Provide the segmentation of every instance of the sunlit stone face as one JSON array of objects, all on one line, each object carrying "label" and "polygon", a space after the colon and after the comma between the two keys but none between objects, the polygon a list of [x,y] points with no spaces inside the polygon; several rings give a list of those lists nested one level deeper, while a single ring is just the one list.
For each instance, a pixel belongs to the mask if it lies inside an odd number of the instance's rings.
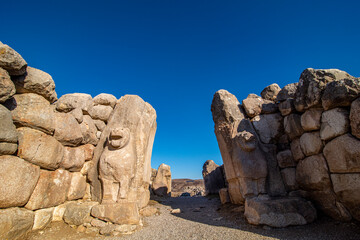
[{"label": "sunlit stone face", "polygon": [[127,128],[114,128],[116,129],[112,129],[109,138],[109,142],[112,147],[116,149],[119,149],[125,147],[128,143],[130,139],[130,130]]}]

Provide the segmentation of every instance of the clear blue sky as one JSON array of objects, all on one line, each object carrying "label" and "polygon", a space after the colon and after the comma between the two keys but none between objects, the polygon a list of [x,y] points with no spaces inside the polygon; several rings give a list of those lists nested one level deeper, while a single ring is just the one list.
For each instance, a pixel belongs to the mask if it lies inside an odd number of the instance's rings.
[{"label": "clear blue sky", "polygon": [[236,95],[240,101],[250,93],[259,94],[264,87],[275,82],[282,86],[297,81],[302,70],[308,67],[319,68],[339,68],[355,76],[360,76],[360,1],[224,1],[169,0],[135,1],[53,1],[42,1],[2,1],[0,19],[1,25],[0,40],[17,50],[27,61],[29,65],[48,72],[55,80],[58,97],[66,93],[83,92],[95,96],[100,93],[110,93],[119,98],[126,94],[137,94],[156,108],[158,127],[153,150],[152,167],[157,168],[162,162],[171,166],[173,178],[201,178],[202,165],[209,158],[219,164],[223,164],[215,137],[210,107],[213,95],[218,89],[225,89]]}]

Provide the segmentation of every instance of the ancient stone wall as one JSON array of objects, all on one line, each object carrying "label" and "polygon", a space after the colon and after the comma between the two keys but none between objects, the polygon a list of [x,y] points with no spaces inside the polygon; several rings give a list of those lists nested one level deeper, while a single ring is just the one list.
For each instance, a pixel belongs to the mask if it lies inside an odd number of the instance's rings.
[{"label": "ancient stone wall", "polygon": [[113,231],[133,231],[141,222],[140,210],[146,206],[149,200],[149,186],[151,171],[151,154],[156,128],[156,111],[138,96],[126,95],[119,99],[109,94],[100,94],[93,98],[88,94],[79,93],[67,94],[57,99],[54,81],[50,75],[40,70],[27,66],[26,62],[18,53],[8,46],[0,42],[0,213],[0,239],[22,239],[30,231],[44,228],[52,221],[64,221],[68,224],[85,227],[89,231],[99,231],[105,233]]},{"label": "ancient stone wall", "polygon": [[[261,92],[261,96],[251,94],[240,104],[236,97],[225,90],[220,90],[215,93],[211,109],[215,125],[215,132],[223,159],[226,177],[229,185],[227,190],[232,203],[245,204],[245,215],[251,224],[267,224],[271,226],[283,226],[304,224],[314,219],[314,214],[308,200],[319,210],[338,220],[346,221],[352,219],[360,220],[360,147],[360,80],[342,71],[334,69],[318,70],[308,68],[302,72],[299,82],[289,84],[281,89],[277,84],[270,85]],[[275,215],[277,220],[269,221],[270,214]],[[282,222],[277,219],[287,219]]]}]

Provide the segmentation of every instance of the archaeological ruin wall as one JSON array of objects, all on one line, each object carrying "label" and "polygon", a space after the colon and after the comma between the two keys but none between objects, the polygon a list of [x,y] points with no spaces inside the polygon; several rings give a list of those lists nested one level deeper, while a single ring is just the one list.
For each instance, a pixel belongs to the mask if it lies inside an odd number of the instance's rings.
[{"label": "archaeological ruin wall", "polygon": [[58,99],[55,90],[55,83],[50,75],[40,70],[27,66],[26,62],[15,50],[0,42],[0,211],[0,239],[23,239],[29,231],[43,229],[52,221],[64,221],[71,225],[84,227],[89,231],[96,231],[104,234],[116,231],[120,233],[131,232],[141,224],[141,210],[146,208],[150,197],[149,186],[151,174],[151,153],[156,130],[156,113],[152,106],[136,95],[125,95],[119,99],[109,94],[100,94],[93,98],[89,94],[77,93],[64,95]]},{"label": "archaeological ruin wall", "polygon": [[275,227],[282,227],[290,225],[300,225],[314,221],[318,210],[337,220],[346,221],[353,219],[360,220],[360,85],[359,79],[337,69],[317,70],[309,68],[303,71],[298,82],[289,84],[281,89],[277,84],[270,85],[261,92],[261,96],[250,94],[240,103],[234,95],[225,90],[220,90],[215,93],[211,108],[215,125],[215,132],[223,160],[228,188],[220,190],[220,196],[225,203],[227,196],[232,203],[245,205],[245,216],[251,224],[264,224]]}]

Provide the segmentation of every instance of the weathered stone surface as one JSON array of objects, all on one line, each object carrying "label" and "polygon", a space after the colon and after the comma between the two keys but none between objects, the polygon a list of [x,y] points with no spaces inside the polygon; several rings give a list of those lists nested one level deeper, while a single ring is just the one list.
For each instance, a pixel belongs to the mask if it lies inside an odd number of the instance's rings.
[{"label": "weathered stone surface", "polygon": [[73,172],[75,173],[71,173],[71,180],[69,189],[67,195],[67,200],[73,200],[80,199],[84,197],[87,185],[86,184],[86,177],[84,177],[81,173],[77,172]]},{"label": "weathered stone surface", "polygon": [[277,101],[285,101],[287,99],[291,98],[295,98],[295,94],[298,86],[298,83],[290,83],[292,84],[288,84],[281,89],[277,96]]},{"label": "weathered stone surface", "polygon": [[89,116],[90,115],[92,119],[98,119],[107,122],[108,118],[109,119],[111,112],[112,114],[113,109],[111,106],[99,105],[94,105],[89,112]]},{"label": "weathered stone surface", "polygon": [[70,171],[77,171],[77,172],[81,170],[85,162],[91,160],[94,147],[90,144],[86,144],[78,147],[73,148],[71,147],[65,147],[64,150],[64,156],[62,161],[59,166]]},{"label": "weathered stone surface", "polygon": [[29,128],[22,127],[17,129],[19,134],[19,142],[18,151],[17,155],[22,158],[30,162],[43,168],[53,170],[58,168],[63,157],[64,153],[64,148],[56,139],[37,130]]},{"label": "weathered stone surface", "polygon": [[293,191],[298,189],[298,185],[296,181],[296,169],[294,168],[286,168],[281,170],[281,174],[285,187],[286,190],[289,191]]},{"label": "weathered stone surface", "polygon": [[249,120],[245,118],[244,112],[235,96],[224,90],[220,90],[215,93],[211,108],[215,125],[215,132],[223,160],[230,198],[232,203],[239,204],[243,203],[245,197],[257,196],[258,194],[266,192],[265,187],[267,172],[267,161],[265,157],[265,153],[258,147],[260,141],[257,137],[255,130]]},{"label": "weathered stone surface", "polygon": [[13,77],[12,80],[14,81],[17,93],[34,93],[38,94],[42,96],[50,102],[52,103],[57,100],[57,95],[55,91],[55,84],[51,76],[47,73],[37,69],[31,67],[27,67],[26,73],[23,75],[17,77]]},{"label": "weathered stone surface", "polygon": [[92,167],[93,169],[93,162],[91,161],[87,161],[89,162],[85,162],[81,170],[80,169],[80,173],[84,175],[85,177],[89,172]]},{"label": "weathered stone surface", "polygon": [[266,114],[275,113],[279,111],[278,106],[277,104],[272,101],[268,100],[263,100],[263,104],[261,106],[261,114]]},{"label": "weathered stone surface", "polygon": [[83,121],[83,112],[81,108],[77,108],[73,109],[70,113],[72,114],[79,124],[81,124]]},{"label": "weathered stone surface", "polygon": [[10,111],[2,105],[0,103],[0,142],[15,143],[17,143],[18,139],[18,135],[14,124],[13,123]]},{"label": "weathered stone surface", "polygon": [[65,146],[78,146],[83,141],[83,137],[80,126],[77,121],[72,114],[66,113],[57,112],[54,116],[55,116],[54,124],[55,128],[54,137]]},{"label": "weathered stone surface", "polygon": [[3,44],[0,41],[0,67],[4,69],[9,72],[10,75],[14,76],[23,75],[26,71],[27,65],[26,61],[22,58],[20,54],[7,45]]},{"label": "weathered stone surface", "polygon": [[60,97],[56,103],[56,110],[63,112],[69,112],[77,108],[82,109],[83,112],[87,113],[89,109],[92,104],[92,99],[91,95],[82,93],[75,93],[71,94],[66,94]]},{"label": "weathered stone surface", "polygon": [[167,196],[171,191],[171,173],[170,166],[169,166],[165,164],[161,164],[158,168],[156,177],[155,178],[152,184],[152,188],[155,194],[159,196]]},{"label": "weathered stone surface", "polygon": [[94,123],[97,129],[102,132],[105,128],[106,127],[106,123],[104,121],[96,119],[95,121],[94,119]]},{"label": "weathered stone surface", "polygon": [[66,205],[66,209],[63,216],[64,221],[70,225],[81,225],[85,223],[90,223],[91,220],[90,215],[91,209],[99,203],[95,202],[85,202],[81,203],[73,202]]},{"label": "weathered stone surface", "polygon": [[263,99],[255,94],[249,94],[247,98],[242,101],[242,105],[244,108],[247,115],[252,118],[260,114],[262,110]]},{"label": "weathered stone surface", "polygon": [[351,104],[350,119],[351,131],[352,135],[353,135],[359,139],[360,139],[360,98],[358,98]]},{"label": "weathered stone surface", "polygon": [[338,198],[350,212],[355,219],[359,221],[360,217],[360,173],[354,174],[331,174],[331,179],[334,187],[334,191]]},{"label": "weathered stone surface", "polygon": [[98,141],[98,139],[96,135],[97,130],[95,125],[91,117],[87,115],[84,115],[83,120],[83,121],[80,125],[81,133],[82,131],[83,139],[82,144],[88,144],[97,145]]},{"label": "weathered stone surface", "polygon": [[340,108],[336,108],[323,112],[322,114],[321,123],[320,136],[322,140],[329,140],[336,137],[344,134],[348,132],[349,130],[350,125],[349,120],[349,113],[347,110]]},{"label": "weathered stone surface", "polygon": [[278,106],[280,112],[282,116],[286,116],[294,112],[295,112],[294,99],[289,98],[284,101],[279,103]]},{"label": "weathered stone surface", "polygon": [[288,135],[291,140],[295,138],[300,137],[303,133],[304,131],[301,125],[301,115],[297,114],[290,114],[284,118],[284,128],[287,135],[288,133]]},{"label": "weathered stone surface", "polygon": [[303,152],[302,151],[300,143],[300,139],[298,137],[297,139],[293,139],[293,140],[290,145],[291,147],[291,149],[292,155],[295,161],[297,162],[305,158],[305,156]]},{"label": "weathered stone surface", "polygon": [[325,110],[331,109],[337,107],[343,107],[350,106],[353,100],[360,96],[360,79],[352,77],[348,78],[331,82],[326,85],[322,98],[322,105]]},{"label": "weathered stone surface", "polygon": [[108,105],[112,107],[113,109],[115,106],[117,101],[116,97],[110,94],[101,93],[93,98],[93,102],[95,106],[98,105]]},{"label": "weathered stone surface", "polygon": [[219,190],[225,187],[225,183],[223,171],[223,166],[220,166],[216,164],[213,160],[208,160],[204,163],[202,173],[204,181],[205,189],[207,194],[218,194]]},{"label": "weathered stone surface", "polygon": [[25,161],[24,160],[14,156],[0,156],[0,182],[3,184],[0,184],[0,208],[14,207],[18,206],[22,206],[26,204],[30,197],[34,189],[39,178],[40,172],[40,168]]},{"label": "weathered stone surface", "polygon": [[264,88],[264,89],[261,93],[261,97],[264,99],[274,101],[276,100],[277,96],[281,89],[278,84],[274,83]]},{"label": "weathered stone surface", "polygon": [[303,114],[301,116],[301,124],[302,128],[306,131],[311,131],[320,129],[321,125],[321,118],[323,110],[321,109],[313,108],[308,110]]},{"label": "weathered stone surface", "polygon": [[105,235],[111,235],[115,236],[119,234],[131,234],[135,230],[137,226],[136,225],[124,224],[120,225],[116,224],[110,224],[112,225],[107,225],[101,228],[100,230],[100,234]]},{"label": "weathered stone surface", "polygon": [[14,154],[17,150],[18,147],[17,143],[10,143],[4,142],[0,142],[0,155],[10,155]]},{"label": "weathered stone surface", "polygon": [[[102,202],[107,201],[111,203],[127,201],[137,203],[139,208],[145,207],[150,199],[149,185],[151,173],[151,158],[152,148],[156,130],[156,113],[150,104],[143,101],[140,97],[133,95],[125,95],[118,101],[105,129],[103,131],[99,143],[95,149],[94,156],[92,161],[94,166],[88,174],[88,178],[92,187],[92,198]],[[99,180],[100,175],[101,184]]]},{"label": "weathered stone surface", "polygon": [[304,133],[300,138],[300,145],[303,153],[307,156],[315,155],[321,153],[321,152],[323,148],[323,144],[320,138],[320,134],[317,130],[317,132],[312,132]]},{"label": "weathered stone surface", "polygon": [[323,151],[326,159],[329,166],[330,172],[335,173],[343,173],[360,172],[360,141],[353,137],[349,134],[345,134],[332,140],[325,146]]},{"label": "weathered stone surface", "polygon": [[67,205],[71,203],[72,202],[66,202],[66,203],[58,205],[55,208],[54,206],[52,221],[54,222],[63,221],[63,216],[66,209]]},{"label": "weathered stone surface", "polygon": [[106,222],[100,220],[95,218],[93,218],[90,223],[92,226],[97,227],[103,227],[107,225]]},{"label": "weathered stone surface", "polygon": [[140,210],[139,212],[141,216],[146,217],[152,216],[158,213],[159,213],[159,209],[155,207],[151,206],[146,206],[146,207]]},{"label": "weathered stone surface", "polygon": [[264,224],[273,227],[285,227],[291,225],[302,225],[313,222],[317,218],[316,210],[310,202],[300,198],[288,198],[264,200],[257,198],[253,198],[251,199],[247,199],[245,203],[245,212],[244,214],[247,220],[251,224],[257,225]]},{"label": "weathered stone surface", "polygon": [[317,107],[321,106],[321,100],[322,94],[327,84],[334,81],[346,78],[350,78],[351,76],[345,72],[337,69],[329,69],[323,70],[321,69],[317,70],[310,68],[303,71],[300,77],[298,87],[296,91],[295,98],[295,107],[297,111],[302,112],[312,107]]},{"label": "weathered stone surface", "polygon": [[252,119],[252,123],[257,132],[259,136],[261,141],[264,143],[274,143],[282,134],[283,125],[282,124],[282,116],[278,113],[274,113],[276,114],[269,114],[259,115],[255,117]]},{"label": "weathered stone surface", "polygon": [[331,188],[331,184],[327,166],[324,158],[322,154],[314,155],[306,158],[299,162],[296,169],[296,179],[300,187],[305,190],[312,191],[323,191]]},{"label": "weathered stone surface", "polygon": [[55,171],[40,170],[40,177],[34,190],[28,202],[24,207],[31,210],[36,210],[36,209],[52,207],[56,206],[65,202],[71,179],[71,174],[67,171],[62,169],[58,169]]},{"label": "weathered stone surface", "polygon": [[54,208],[45,208],[47,209],[42,209],[35,211],[34,224],[32,230],[40,230],[45,228],[50,224],[52,220],[53,212]]},{"label": "weathered stone surface", "polygon": [[286,150],[279,152],[277,155],[277,159],[279,167],[282,168],[295,167],[296,165],[296,163],[293,158],[292,153],[290,150]]},{"label": "weathered stone surface", "polygon": [[230,202],[230,198],[229,193],[227,188],[223,188],[219,190],[219,195],[221,203],[222,204],[228,203]]},{"label": "weathered stone surface", "polygon": [[54,114],[49,102],[46,99],[39,95],[31,93],[24,94],[16,94],[13,98],[6,101],[5,105],[11,112],[14,123],[17,125],[33,128],[44,132],[48,134],[52,135],[54,131]]},{"label": "weathered stone surface", "polygon": [[12,239],[17,240],[26,239],[27,235],[32,229],[34,222],[34,214],[32,211],[26,210],[22,208],[9,208],[7,209],[0,209],[0,239]]},{"label": "weathered stone surface", "polygon": [[16,92],[15,86],[10,77],[7,71],[6,71],[0,67],[0,103],[2,103],[4,102],[13,96]]},{"label": "weathered stone surface", "polygon": [[97,205],[92,208],[91,213],[92,216],[96,217],[105,221],[109,221],[118,224],[138,224],[140,220],[137,204],[133,202],[124,202],[122,203],[118,203],[102,205]]}]

